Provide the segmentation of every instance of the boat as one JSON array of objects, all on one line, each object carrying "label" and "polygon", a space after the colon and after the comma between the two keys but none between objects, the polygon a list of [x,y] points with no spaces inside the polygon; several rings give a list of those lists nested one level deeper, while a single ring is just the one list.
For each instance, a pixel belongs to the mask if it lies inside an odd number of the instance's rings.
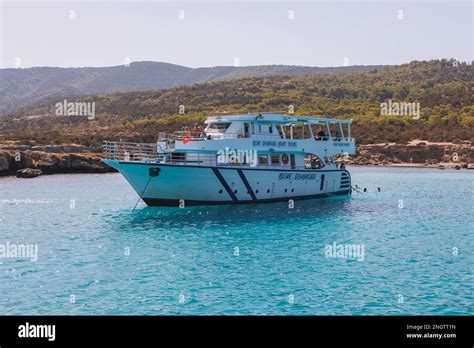
[{"label": "boat", "polygon": [[208,205],[260,203],[329,197],[351,194],[351,175],[338,159],[355,153],[355,140],[350,133],[351,120],[332,119],[271,113],[247,114],[210,116],[206,119],[204,127],[199,126],[191,131],[187,129],[171,133],[159,132],[157,143],[140,143],[104,141],[104,162],[119,171],[147,205],[183,207],[189,205]]}]

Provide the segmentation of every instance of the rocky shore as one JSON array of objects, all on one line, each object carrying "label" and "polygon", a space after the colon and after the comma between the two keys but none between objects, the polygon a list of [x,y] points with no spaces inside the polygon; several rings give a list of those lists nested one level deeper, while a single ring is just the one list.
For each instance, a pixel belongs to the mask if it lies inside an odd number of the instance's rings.
[{"label": "rocky shore", "polygon": [[469,143],[458,144],[448,143],[438,143],[415,140],[405,144],[388,143],[378,144],[362,145],[358,146],[356,155],[349,158],[348,164],[355,165],[387,166],[410,167],[421,167],[447,169],[449,168],[458,169],[474,169],[474,147]]},{"label": "rocky shore", "polygon": [[87,147],[79,145],[51,146],[6,145],[0,145],[0,176],[6,176],[15,175],[28,178],[37,176],[43,174],[88,173],[101,173],[114,172],[115,170],[107,166],[101,162],[101,153],[92,152]]},{"label": "rocky shore", "polygon": [[[20,145],[14,144],[0,144],[0,176],[8,176],[15,175],[19,177],[29,178],[41,175],[68,173],[107,173],[116,171],[101,162],[102,154],[81,145],[43,146]],[[386,143],[380,144],[360,145],[357,149],[357,154],[346,159],[348,164],[353,165],[413,167],[468,169],[474,169],[474,147],[470,144],[436,143],[421,141],[413,141],[407,144]]]}]

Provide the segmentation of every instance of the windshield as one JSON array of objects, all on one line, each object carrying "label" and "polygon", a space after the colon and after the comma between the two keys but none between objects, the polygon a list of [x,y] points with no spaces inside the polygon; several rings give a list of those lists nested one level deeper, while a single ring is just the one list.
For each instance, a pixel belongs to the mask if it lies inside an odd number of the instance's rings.
[{"label": "windshield", "polygon": [[215,131],[220,132],[225,132],[230,125],[230,123],[214,123],[210,124],[207,130]]}]

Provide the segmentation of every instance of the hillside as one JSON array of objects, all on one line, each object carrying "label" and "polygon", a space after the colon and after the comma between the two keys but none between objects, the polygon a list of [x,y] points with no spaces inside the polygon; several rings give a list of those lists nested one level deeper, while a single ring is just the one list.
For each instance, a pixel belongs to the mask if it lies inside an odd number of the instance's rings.
[{"label": "hillside", "polygon": [[[438,60],[426,62],[418,62],[367,72],[356,72],[295,77],[287,76],[265,77],[213,82],[153,91],[94,95],[78,97],[67,97],[68,101],[87,101],[96,103],[96,118],[91,121],[83,116],[54,117],[54,104],[64,98],[51,98],[12,115],[0,118],[0,141],[11,140],[23,142],[54,143],[72,142],[99,147],[102,140],[109,139],[154,142],[158,131],[171,131],[203,120],[208,114],[228,112],[241,113],[264,111],[287,111],[289,105],[294,105],[295,113],[323,117],[354,119],[353,134],[361,144],[387,142],[404,143],[413,139],[423,139],[431,141],[447,141],[474,140],[474,67],[467,64],[453,65],[452,61]],[[420,119],[415,120],[410,116],[381,116],[381,103],[390,99],[394,101],[415,102],[420,104]],[[185,115],[178,114],[180,104],[185,106]]]},{"label": "hillside", "polygon": [[19,108],[33,104],[46,98],[68,95],[81,95],[85,94],[142,91],[166,88],[183,85],[189,85],[219,80],[227,80],[251,77],[273,76],[277,75],[298,76],[313,74],[365,71],[383,68],[383,66],[355,66],[328,68],[276,65],[239,67],[227,66],[204,68],[190,68],[178,65],[158,62],[136,62],[128,66],[73,68],[40,67],[24,69],[0,69],[0,115],[13,112]]}]

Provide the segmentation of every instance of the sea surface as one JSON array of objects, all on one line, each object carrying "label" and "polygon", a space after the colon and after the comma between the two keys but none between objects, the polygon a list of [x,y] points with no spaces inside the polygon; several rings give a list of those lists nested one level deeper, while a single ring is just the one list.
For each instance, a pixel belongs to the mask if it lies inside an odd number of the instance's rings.
[{"label": "sea surface", "polygon": [[[0,315],[126,315],[409,315],[474,315],[474,171],[350,167],[354,185],[367,189],[366,193],[353,192],[352,196],[295,202],[293,209],[284,203],[178,208],[146,207],[141,201],[133,212],[138,196],[119,174],[52,175],[30,179],[0,178],[0,246],[37,245],[37,257],[0,257]],[[345,246],[357,247],[360,253],[355,258]],[[330,247],[341,247],[346,253],[332,253]]]}]

